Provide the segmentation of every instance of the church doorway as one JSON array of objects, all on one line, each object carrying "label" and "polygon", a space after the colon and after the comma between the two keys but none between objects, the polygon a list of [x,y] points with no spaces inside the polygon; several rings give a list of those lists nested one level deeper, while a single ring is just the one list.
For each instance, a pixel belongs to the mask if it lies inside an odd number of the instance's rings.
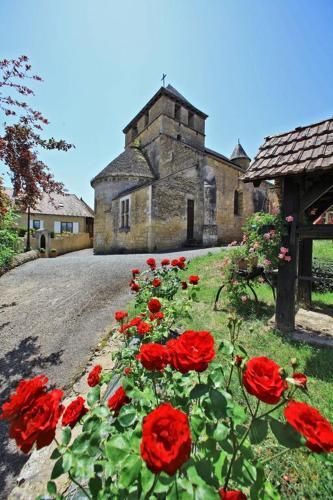
[{"label": "church doorway", "polygon": [[190,241],[194,239],[194,200],[188,199],[187,202],[187,241]]},{"label": "church doorway", "polygon": [[46,249],[46,241],[45,236],[46,235],[42,234],[40,240],[40,248],[45,249]]}]

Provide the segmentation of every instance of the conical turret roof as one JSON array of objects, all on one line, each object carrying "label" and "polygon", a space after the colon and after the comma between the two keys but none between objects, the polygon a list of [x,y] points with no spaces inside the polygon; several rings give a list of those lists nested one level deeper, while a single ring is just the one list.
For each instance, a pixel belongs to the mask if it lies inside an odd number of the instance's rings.
[{"label": "conical turret roof", "polygon": [[238,142],[233,151],[230,157],[231,160],[234,160],[244,158],[250,160],[250,159],[240,143],[238,139]]}]

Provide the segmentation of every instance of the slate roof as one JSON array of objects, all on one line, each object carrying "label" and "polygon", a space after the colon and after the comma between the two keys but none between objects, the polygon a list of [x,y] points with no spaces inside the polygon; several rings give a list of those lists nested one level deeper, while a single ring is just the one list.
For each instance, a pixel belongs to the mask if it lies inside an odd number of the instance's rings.
[{"label": "slate roof", "polygon": [[153,179],[154,176],[145,157],[139,148],[132,146],[125,149],[120,155],[113,160],[98,174],[91,180],[91,186],[96,180],[112,176],[122,176],[120,175],[128,176],[141,177],[147,179]]},{"label": "slate roof", "polygon": [[[33,214],[55,215],[89,217],[94,217],[94,211],[81,199],[74,194],[66,194],[62,195],[55,193],[50,194],[44,193],[36,208],[29,210]],[[14,202],[13,190],[5,188],[5,192]]]},{"label": "slate roof", "polygon": [[238,142],[233,151],[230,157],[231,160],[239,159],[244,158],[250,160],[250,159],[245,151],[239,141]]},{"label": "slate roof", "polygon": [[136,115],[128,124],[123,130],[124,133],[127,133],[128,131],[138,120],[162,95],[166,95],[179,102],[192,111],[205,119],[209,116],[194,106],[181,94],[172,86],[170,84],[166,87],[161,87],[157,92],[148,102]]},{"label": "slate roof", "polygon": [[258,153],[243,178],[244,181],[249,181],[263,179],[271,179],[283,176],[297,174],[333,169],[333,117],[329,119],[303,127],[298,127],[291,131],[271,136],[265,138],[265,142],[260,148]]}]

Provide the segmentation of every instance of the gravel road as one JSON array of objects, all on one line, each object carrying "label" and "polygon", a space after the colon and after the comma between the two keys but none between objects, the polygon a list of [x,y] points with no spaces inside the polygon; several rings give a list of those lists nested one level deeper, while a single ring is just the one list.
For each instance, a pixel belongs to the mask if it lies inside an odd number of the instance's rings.
[{"label": "gravel road", "polygon": [[[4,402],[20,379],[29,378],[40,373],[46,373],[51,383],[60,388],[68,389],[87,364],[93,350],[113,322],[114,311],[125,306],[130,297],[128,289],[131,268],[143,266],[148,256],[144,254],[94,256],[91,249],[76,252],[54,259],[40,259],[25,264],[0,277],[0,405]],[[1,445],[0,468],[0,498],[5,499],[14,485],[16,477],[27,458],[17,451],[13,442],[8,442],[6,425],[0,421],[0,441]],[[188,259],[220,248],[194,250],[154,255],[159,259],[167,256],[175,257],[184,254]]]}]

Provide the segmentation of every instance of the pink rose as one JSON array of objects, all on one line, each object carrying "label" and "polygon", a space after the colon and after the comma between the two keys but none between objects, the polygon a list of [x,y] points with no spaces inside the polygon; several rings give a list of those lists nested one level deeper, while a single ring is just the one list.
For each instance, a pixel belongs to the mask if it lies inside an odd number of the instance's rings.
[{"label": "pink rose", "polygon": [[284,219],[289,223],[293,222],[294,221],[294,217],[291,215],[288,216]]}]

